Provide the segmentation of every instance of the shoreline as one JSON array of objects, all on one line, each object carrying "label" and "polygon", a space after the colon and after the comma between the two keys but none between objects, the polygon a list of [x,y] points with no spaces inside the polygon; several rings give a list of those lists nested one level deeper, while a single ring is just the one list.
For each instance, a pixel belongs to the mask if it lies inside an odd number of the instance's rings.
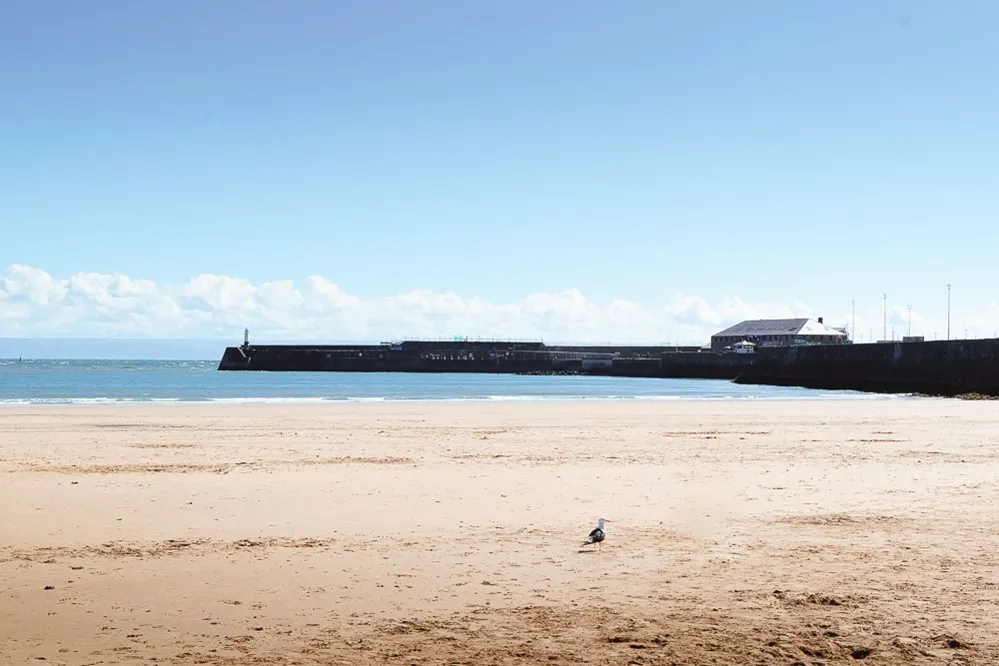
[{"label": "shoreline", "polygon": [[356,397],[344,398],[298,397],[268,397],[185,399],[181,398],[65,398],[15,399],[0,400],[0,411],[13,408],[94,407],[142,407],[214,405],[219,406],[314,406],[420,404],[434,405],[439,404],[576,404],[689,403],[749,403],[875,401],[926,399],[955,400],[989,400],[994,398],[953,397],[903,393],[859,392],[855,391],[827,392],[809,389],[801,389],[809,395],[793,396],[690,396],[680,395],[584,396],[507,395],[453,398]]}]

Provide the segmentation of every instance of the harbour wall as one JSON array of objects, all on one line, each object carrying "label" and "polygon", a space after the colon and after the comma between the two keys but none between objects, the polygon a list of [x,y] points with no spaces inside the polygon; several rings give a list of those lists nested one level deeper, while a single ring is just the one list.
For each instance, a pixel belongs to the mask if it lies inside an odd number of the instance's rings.
[{"label": "harbour wall", "polygon": [[248,345],[226,348],[217,369],[229,371],[385,372],[549,374],[581,374],[611,376],[733,379],[753,361],[750,355],[721,354],[702,351],[696,347],[636,346],[547,346],[542,343],[437,343],[409,341],[395,344],[371,345]]},{"label": "harbour wall", "polygon": [[989,396],[999,396],[999,339],[978,339],[922,342],[903,342],[757,349],[755,362],[741,371],[735,381],[741,384],[760,384],[887,393],[911,393],[946,396],[978,393]]},{"label": "harbour wall", "polygon": [[269,371],[575,374],[635,377],[726,379],[742,384],[760,384],[891,393],[916,393],[945,396],[975,393],[999,397],[999,339],[757,348],[752,354],[706,352],[694,347],[547,346],[539,342],[440,342],[410,341],[372,345],[247,345],[226,348],[218,370]]}]

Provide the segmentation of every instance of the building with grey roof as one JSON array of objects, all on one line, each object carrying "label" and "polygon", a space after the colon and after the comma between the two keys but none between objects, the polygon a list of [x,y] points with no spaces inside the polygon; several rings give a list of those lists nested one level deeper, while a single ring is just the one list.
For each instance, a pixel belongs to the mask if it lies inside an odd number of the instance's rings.
[{"label": "building with grey roof", "polygon": [[848,337],[845,331],[825,325],[822,316],[815,320],[806,318],[765,320],[746,320],[711,336],[711,347],[712,351],[723,351],[738,343],[747,342],[762,347],[786,346],[816,344],[842,344],[847,342]]}]

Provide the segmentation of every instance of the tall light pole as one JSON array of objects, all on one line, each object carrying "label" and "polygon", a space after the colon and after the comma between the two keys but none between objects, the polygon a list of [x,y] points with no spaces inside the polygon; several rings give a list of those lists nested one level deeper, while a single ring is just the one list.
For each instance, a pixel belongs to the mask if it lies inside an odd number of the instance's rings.
[{"label": "tall light pole", "polygon": [[912,308],[911,304],[907,305],[908,313],[908,331],[907,335],[911,337],[911,314]]},{"label": "tall light pole", "polygon": [[887,326],[886,303],[887,295],[885,292],[883,295],[883,340],[887,340]]},{"label": "tall light pole", "polygon": [[855,341],[856,336],[855,321],[855,300],[852,300],[851,303],[852,313],[851,328],[850,330],[851,336]]},{"label": "tall light pole", "polygon": [[948,294],[947,299],[947,339],[950,340],[950,330],[951,308],[951,285],[949,282],[947,285]]}]

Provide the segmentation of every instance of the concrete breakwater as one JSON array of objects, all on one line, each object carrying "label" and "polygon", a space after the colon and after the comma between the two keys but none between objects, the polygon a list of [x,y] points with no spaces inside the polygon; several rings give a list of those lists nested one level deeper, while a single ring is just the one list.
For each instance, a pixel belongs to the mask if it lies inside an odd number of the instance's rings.
[{"label": "concrete breakwater", "polygon": [[888,393],[910,393],[943,396],[955,396],[975,393],[987,396],[999,396],[999,340],[994,339],[881,343],[853,345],[807,346],[759,349],[754,355],[756,360],[738,375],[735,383],[792,386],[821,389],[841,389]]},{"label": "concrete breakwater", "polygon": [[538,342],[442,342],[407,341],[375,345],[247,345],[227,348],[217,369],[226,371],[395,372],[454,373],[571,374],[618,376],[732,379],[753,361],[750,356],[706,352],[697,347],[647,346],[551,346]]},{"label": "concrete breakwater", "polygon": [[970,394],[999,397],[999,339],[921,342],[802,346],[758,349],[752,354],[706,352],[697,347],[633,346],[549,346],[539,342],[441,342],[411,341],[373,345],[247,345],[226,348],[218,370],[365,372],[572,374],[632,377],[725,379],[744,384],[758,384],[895,393],[918,393],[943,396]]}]

